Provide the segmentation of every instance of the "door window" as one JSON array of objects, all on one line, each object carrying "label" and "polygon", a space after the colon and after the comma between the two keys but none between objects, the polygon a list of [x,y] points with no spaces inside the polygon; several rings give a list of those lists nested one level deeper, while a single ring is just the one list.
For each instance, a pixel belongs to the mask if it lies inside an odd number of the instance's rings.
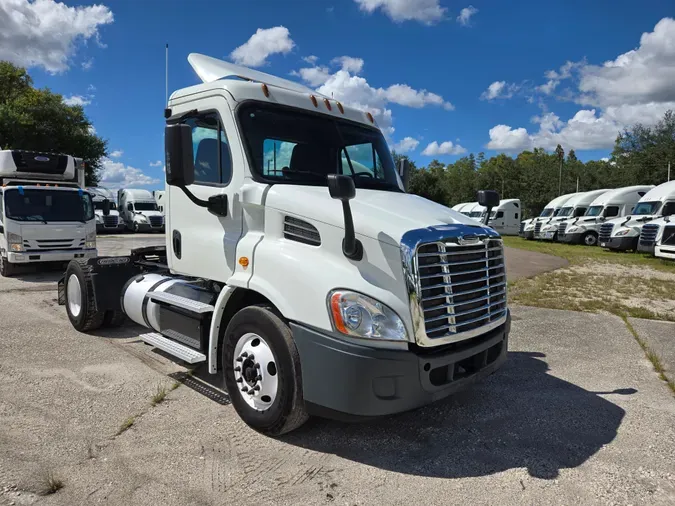
[{"label": "door window", "polygon": [[663,212],[663,216],[670,216],[674,214],[675,214],[675,202],[668,202],[664,207]]},{"label": "door window", "polygon": [[374,179],[384,179],[383,168],[376,150],[372,143],[364,143],[355,145],[347,146],[342,150],[341,159],[342,174],[362,176]]},{"label": "door window", "polygon": [[186,118],[181,122],[190,126],[192,130],[193,149],[195,173],[195,183],[226,185],[230,182],[232,174],[232,164],[229,147],[222,123],[216,111]]},{"label": "door window", "polygon": [[496,219],[499,219],[504,217],[504,213],[503,211],[499,211],[496,216]]},{"label": "door window", "polygon": [[617,206],[607,206],[605,210],[604,216],[608,218],[611,217],[618,216],[619,212],[619,207]]}]

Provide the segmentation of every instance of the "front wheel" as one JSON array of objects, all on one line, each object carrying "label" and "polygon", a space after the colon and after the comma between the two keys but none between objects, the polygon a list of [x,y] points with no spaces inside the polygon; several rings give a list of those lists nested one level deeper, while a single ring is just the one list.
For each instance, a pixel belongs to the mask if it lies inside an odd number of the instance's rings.
[{"label": "front wheel", "polygon": [[8,261],[8,258],[0,256],[0,275],[3,277],[9,277],[14,275],[16,271],[16,267]]},{"label": "front wheel", "polygon": [[299,355],[288,324],[267,306],[251,306],[241,310],[232,318],[225,332],[223,348],[223,368],[224,380],[233,405],[239,416],[252,428],[267,435],[276,436],[289,432],[301,426],[309,418],[304,405]]},{"label": "front wheel", "polygon": [[596,246],[598,241],[598,235],[591,231],[585,233],[582,237],[582,241],[584,245],[589,246]]}]

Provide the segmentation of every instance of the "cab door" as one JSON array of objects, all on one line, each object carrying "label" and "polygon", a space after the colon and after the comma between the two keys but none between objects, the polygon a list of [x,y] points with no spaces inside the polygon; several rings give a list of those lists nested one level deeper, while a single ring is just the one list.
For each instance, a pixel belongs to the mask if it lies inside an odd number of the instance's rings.
[{"label": "cab door", "polygon": [[165,195],[167,209],[166,230],[169,267],[176,273],[226,282],[235,270],[236,246],[242,234],[242,212],[238,197],[238,191],[243,184],[245,163],[240,143],[231,141],[238,139],[230,106],[223,95],[212,95],[172,108],[174,117],[184,114],[177,122],[189,125],[192,131],[193,151],[195,171],[195,182],[187,188],[199,199],[206,200],[213,196],[222,195],[227,198],[227,212],[225,216],[217,215],[191,202],[181,189],[173,186],[167,186]]}]

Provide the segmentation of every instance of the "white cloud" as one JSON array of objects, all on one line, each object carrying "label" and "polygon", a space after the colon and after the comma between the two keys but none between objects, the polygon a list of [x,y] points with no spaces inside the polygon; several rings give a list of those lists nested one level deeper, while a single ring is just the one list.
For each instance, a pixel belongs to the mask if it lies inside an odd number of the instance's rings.
[{"label": "white cloud", "polygon": [[96,91],[96,87],[92,84],[91,84],[87,87],[87,91],[91,93],[92,92]]},{"label": "white cloud", "polygon": [[511,98],[520,88],[520,86],[512,83],[508,84],[504,81],[495,81],[481,94],[480,99],[489,101],[500,98],[505,99]]},{"label": "white cloud", "polygon": [[149,164],[151,168],[152,167],[158,167],[163,165],[163,162],[160,160],[155,161],[157,162],[152,162]]},{"label": "white cloud", "polygon": [[121,150],[116,150],[110,153],[111,158],[112,157],[115,158],[119,158],[123,155],[123,151]]},{"label": "white cloud", "polygon": [[77,95],[72,95],[69,97],[64,97],[63,100],[64,103],[69,106],[85,106],[91,103],[90,97],[83,96]]},{"label": "white cloud", "polygon": [[81,63],[81,65],[82,69],[86,71],[91,69],[93,67],[94,59],[95,58],[89,58]]},{"label": "white cloud", "polygon": [[411,20],[418,21],[429,25],[437,22],[443,19],[447,10],[439,5],[439,0],[355,0],[361,10],[372,14],[375,10],[380,9],[395,22],[401,22]]},{"label": "white cloud", "polygon": [[416,90],[405,84],[396,84],[390,86],[384,90],[384,94],[387,100],[397,104],[415,108],[421,108],[427,105],[434,105],[441,106],[447,110],[454,110],[454,105],[444,101],[440,95],[423,90]]},{"label": "white cloud", "polygon": [[420,143],[418,140],[411,137],[406,137],[400,141],[392,146],[393,150],[399,153],[405,153],[413,151],[417,148]]},{"label": "white cloud", "polygon": [[434,140],[422,151],[422,155],[428,156],[449,155],[457,155],[462,154],[468,151],[463,147],[461,145],[455,144],[451,141],[445,141],[440,144]]},{"label": "white cloud", "polygon": [[287,54],[294,48],[295,44],[290,37],[289,30],[283,26],[279,26],[267,29],[263,29],[259,28],[249,39],[246,43],[236,48],[230,55],[233,60],[239,64],[251,67],[259,67],[267,64],[267,58],[273,54]]},{"label": "white cloud", "polygon": [[121,162],[114,161],[105,157],[102,161],[102,166],[100,174],[100,182],[102,185],[112,189],[152,185],[160,182],[159,180],[146,175],[140,170],[131,166],[128,166]]},{"label": "white cloud", "polygon": [[356,74],[360,73],[362,69],[364,64],[364,60],[360,58],[356,58],[348,56],[341,56],[333,59],[331,63],[335,64],[339,64],[343,70]]},{"label": "white cloud", "polygon": [[331,73],[329,68],[321,66],[316,67],[301,68],[297,71],[292,71],[291,75],[297,76],[309,84],[310,86],[317,87],[325,83],[330,77]]},{"label": "white cloud", "polygon": [[469,26],[470,22],[470,18],[474,15],[480,11],[471,5],[468,6],[468,7],[461,9],[460,14],[455,20],[463,26]]},{"label": "white cloud", "polygon": [[304,61],[310,64],[315,65],[317,62],[319,58],[318,57],[314,55],[310,55],[302,58],[303,60]]},{"label": "white cloud", "polygon": [[585,61],[576,62],[568,61],[563,65],[562,65],[558,71],[554,70],[548,70],[545,74],[547,81],[545,84],[535,87],[535,90],[546,95],[552,94],[558,86],[560,82],[572,78],[573,72],[581,68],[585,65]]},{"label": "white cloud", "polygon": [[100,27],[113,22],[114,18],[109,8],[103,5],[71,7],[54,0],[38,0],[33,2],[26,0],[0,0],[0,60],[7,60],[24,67],[41,67],[51,73],[61,73],[70,67],[70,59],[76,51],[77,45],[90,39],[98,40]]}]

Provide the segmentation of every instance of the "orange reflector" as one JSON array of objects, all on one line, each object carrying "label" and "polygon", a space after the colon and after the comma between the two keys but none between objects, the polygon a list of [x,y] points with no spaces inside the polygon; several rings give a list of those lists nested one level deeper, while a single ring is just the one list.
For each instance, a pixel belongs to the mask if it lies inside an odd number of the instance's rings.
[{"label": "orange reflector", "polygon": [[328,110],[331,111],[332,109],[330,102],[327,98],[323,100]]},{"label": "orange reflector", "polygon": [[266,84],[262,83],[261,87],[263,92],[266,97],[269,97],[270,93],[268,88]]},{"label": "orange reflector", "polygon": [[340,308],[340,299],[343,293],[337,292],[331,296],[331,308],[333,319],[336,329],[342,333],[347,334],[347,330],[344,324],[344,322]]},{"label": "orange reflector", "polygon": [[337,106],[341,113],[344,114],[344,109],[341,103],[339,102],[337,102]]},{"label": "orange reflector", "polygon": [[369,112],[368,111],[367,116],[371,123],[374,123],[374,119],[373,115]]},{"label": "orange reflector", "polygon": [[310,98],[312,102],[315,107],[318,107],[318,102],[315,96],[314,95],[310,95]]},{"label": "orange reflector", "polygon": [[245,269],[248,267],[249,263],[249,259],[246,257],[240,257],[238,261],[241,266]]}]

